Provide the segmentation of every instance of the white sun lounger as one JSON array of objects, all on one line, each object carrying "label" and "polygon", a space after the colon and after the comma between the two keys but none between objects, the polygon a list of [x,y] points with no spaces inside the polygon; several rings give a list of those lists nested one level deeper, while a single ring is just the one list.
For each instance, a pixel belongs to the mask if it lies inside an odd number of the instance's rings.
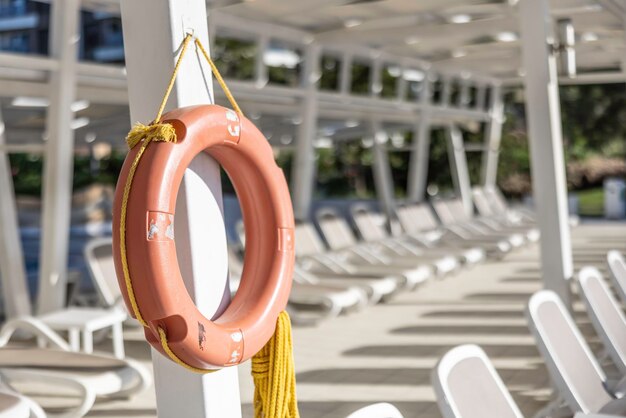
[{"label": "white sun lounger", "polygon": [[352,261],[358,256],[347,250],[341,251],[327,251],[314,226],[308,223],[301,223],[296,226],[295,232],[296,240],[296,253],[298,264],[308,271],[321,274],[335,274],[345,278],[349,277],[387,282],[392,279],[398,286],[413,289],[430,278],[432,274],[432,269],[426,265],[419,268],[401,268],[392,266],[363,263],[359,264]]},{"label": "white sun lounger", "polygon": [[480,222],[473,217],[467,214],[460,198],[452,198],[450,199],[438,199],[433,202],[433,207],[444,224],[449,225],[455,225],[479,236],[485,236],[494,238],[507,240],[513,248],[517,248],[526,244],[527,240],[524,234],[517,231],[501,230],[496,229],[493,225],[489,225],[484,222]]},{"label": "white sun lounger", "polygon": [[40,406],[30,398],[19,394],[0,381],[0,418],[46,418],[46,414]]},{"label": "white sun lounger", "polygon": [[[140,393],[151,384],[151,377],[147,370],[135,361],[127,359],[121,360],[109,356],[71,352],[67,343],[40,321],[31,317],[23,317],[7,321],[0,331],[0,373],[8,384],[21,381],[30,382],[41,382],[65,387],[77,391],[81,399],[80,404],[59,416],[67,418],[82,417],[90,410],[98,397],[123,398]],[[17,329],[34,334],[38,338],[44,339],[55,348],[20,347],[14,348],[5,346]]]},{"label": "white sun lounger", "polygon": [[453,257],[430,257],[425,254],[419,256],[414,254],[402,255],[397,254],[384,244],[366,243],[359,243],[346,220],[330,208],[319,209],[316,215],[318,224],[329,247],[335,251],[345,251],[353,255],[352,262],[367,265],[374,265],[405,269],[413,269],[428,266],[433,269],[438,276],[443,276],[455,270],[458,264]]},{"label": "white sun lounger", "polygon": [[486,252],[489,257],[500,258],[510,252],[512,247],[506,240],[489,238],[482,236],[478,236],[454,225],[445,226],[440,224],[434,214],[430,206],[424,203],[416,203],[398,206],[397,212],[400,223],[405,232],[433,245],[455,246],[462,248],[472,248],[477,246]]},{"label": "white sun lounger", "polygon": [[607,257],[607,261],[611,278],[613,282],[613,285],[623,303],[626,303],[626,261],[622,253],[616,250],[608,251]]},{"label": "white sun lounger", "polygon": [[435,391],[439,408],[444,418],[523,418],[522,414],[490,361],[482,349],[475,345],[463,345],[452,349],[443,356],[433,371],[432,376],[432,381]]},{"label": "white sun lounger", "polygon": [[362,408],[350,414],[345,418],[403,418],[403,416],[398,409],[394,406],[388,403],[377,403]]},{"label": "white sun lounger", "polygon": [[582,297],[594,328],[601,340],[605,351],[623,376],[626,376],[626,317],[599,270],[594,267],[584,267],[578,274],[577,278]]},{"label": "white sun lounger", "polygon": [[418,255],[424,252],[430,256],[451,257],[460,259],[465,265],[470,266],[474,265],[484,260],[485,256],[485,252],[478,248],[461,249],[452,247],[445,248],[428,245],[422,237],[405,234],[397,236],[390,236],[381,221],[384,219],[383,215],[374,213],[366,206],[362,204],[356,204],[351,207],[351,214],[355,225],[362,239],[367,242],[381,243],[388,246],[395,251]]},{"label": "white sun lounger", "polygon": [[477,186],[472,189],[473,201],[477,209],[480,216],[475,219],[491,227],[495,230],[517,231],[525,234],[525,238],[530,242],[537,242],[541,236],[535,222],[531,222],[519,217],[515,218],[506,214],[509,212],[498,212],[492,207],[488,198],[485,193],[483,188]]},{"label": "white sun lounger", "polygon": [[[368,303],[368,295],[361,287],[338,284],[325,284],[320,280],[316,280],[296,266],[294,277],[288,303],[287,309],[294,324],[301,325],[314,325],[322,320],[338,316],[339,314],[354,310],[359,310]],[[229,277],[231,294],[235,294],[239,285],[243,268],[243,263],[233,248],[229,246],[228,251]]]},{"label": "white sun lounger", "polygon": [[[453,348],[442,357],[433,371],[431,379],[436,393],[438,406],[444,418],[524,418],[519,408],[486,354],[479,346],[469,344]],[[617,415],[592,414],[578,413],[576,418],[617,418]]]},{"label": "white sun lounger", "polygon": [[614,414],[620,416],[626,415],[626,399],[622,398],[620,384],[610,388],[607,377],[595,358],[566,307],[555,292],[548,290],[541,290],[531,297],[526,310],[529,326],[544,360],[555,389],[556,399],[538,413],[535,417],[558,417],[571,415],[577,412]]}]

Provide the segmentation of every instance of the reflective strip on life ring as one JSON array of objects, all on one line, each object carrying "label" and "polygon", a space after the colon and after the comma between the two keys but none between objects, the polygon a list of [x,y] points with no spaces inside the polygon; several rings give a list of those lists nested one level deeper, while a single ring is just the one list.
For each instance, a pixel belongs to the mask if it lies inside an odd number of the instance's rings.
[{"label": "reflective strip on life ring", "polygon": [[[167,356],[159,337],[159,328],[166,334],[169,350],[185,364],[197,369],[213,369],[238,364],[250,358],[262,348],[274,333],[277,317],[285,308],[290,290],[294,261],[294,219],[288,188],[282,171],[275,163],[271,147],[263,135],[249,120],[229,109],[215,105],[203,105],[178,109],[164,115],[162,121],[174,126],[177,136],[176,143],[152,142],[146,149],[135,172],[127,202],[125,243],[129,275],[138,310],[146,323],[145,333],[149,344]],[[246,250],[241,283],[230,305],[218,318],[211,320],[201,314],[186,290],[178,264],[173,230],[177,194],[186,168],[199,152],[206,152],[218,161],[228,174],[238,196],[246,229]],[[132,162],[138,150],[138,146],[130,151],[122,168],[115,196],[113,231],[115,268],[126,305],[133,312],[122,268],[120,250],[120,216],[123,191]]]}]

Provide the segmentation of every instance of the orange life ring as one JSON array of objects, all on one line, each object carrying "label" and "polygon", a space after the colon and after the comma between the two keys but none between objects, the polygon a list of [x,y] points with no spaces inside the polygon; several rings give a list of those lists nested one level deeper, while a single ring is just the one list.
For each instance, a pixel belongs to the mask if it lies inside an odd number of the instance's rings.
[{"label": "orange life ring", "polygon": [[[168,350],[187,366],[199,369],[212,369],[238,364],[250,358],[262,348],[273,334],[279,313],[285,308],[290,290],[294,261],[294,219],[288,188],[282,171],[275,163],[271,147],[260,131],[247,119],[231,110],[217,105],[203,105],[177,109],[163,116],[162,121],[173,126],[177,135],[177,143],[159,142],[146,147],[132,179],[132,187],[127,197],[125,242],[129,281],[125,280],[121,251],[114,251],[114,260],[120,287],[130,312],[134,313],[132,299],[146,325],[145,332],[148,342],[158,350],[176,360]],[[217,160],[228,174],[239,198],[246,231],[246,250],[241,285],[226,311],[213,321],[199,312],[184,285],[177,260],[173,227],[177,193],[185,171],[194,157],[201,152],[206,152]],[[115,196],[113,230],[114,248],[120,248],[120,228],[123,191],[135,156],[140,146],[131,150],[122,168]],[[163,348],[160,332],[167,334],[167,349]]]}]

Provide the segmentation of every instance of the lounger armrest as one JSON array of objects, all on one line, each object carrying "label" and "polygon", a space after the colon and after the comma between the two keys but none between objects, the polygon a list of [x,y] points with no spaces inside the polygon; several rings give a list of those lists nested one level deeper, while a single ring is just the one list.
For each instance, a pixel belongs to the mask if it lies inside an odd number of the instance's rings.
[{"label": "lounger armrest", "polygon": [[599,413],[602,414],[609,414],[609,415],[613,414],[619,416],[624,416],[626,413],[626,398],[622,398],[620,399],[616,399],[610,402],[600,409]]},{"label": "lounger armrest", "polygon": [[57,348],[66,351],[71,351],[69,346],[60,336],[44,323],[36,318],[27,316],[23,316],[9,320],[4,324],[0,330],[0,347],[5,346],[16,331],[26,331],[44,339]]},{"label": "lounger armrest", "polygon": [[603,382],[604,389],[615,398],[618,399],[624,397],[626,394],[626,377],[618,380],[616,379],[609,379]]}]

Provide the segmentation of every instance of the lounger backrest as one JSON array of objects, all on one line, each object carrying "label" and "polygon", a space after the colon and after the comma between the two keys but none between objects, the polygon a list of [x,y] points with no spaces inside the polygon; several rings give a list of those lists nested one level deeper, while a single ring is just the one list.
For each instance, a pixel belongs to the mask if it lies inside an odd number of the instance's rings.
[{"label": "lounger backrest", "polygon": [[356,204],[351,207],[351,214],[359,233],[364,241],[376,241],[388,238],[389,236],[385,230],[384,225],[379,224],[375,218],[375,215],[365,206],[361,204]]},{"label": "lounger backrest", "polygon": [[377,403],[362,408],[350,414],[345,418],[403,418],[403,416],[397,408],[391,404],[387,403]]},{"label": "lounger backrest", "polygon": [[325,252],[326,249],[313,224],[307,223],[298,223],[295,228],[295,237],[296,247],[295,245],[296,256],[305,256],[319,254]]},{"label": "lounger backrest", "polygon": [[94,285],[104,304],[109,307],[114,306],[120,302],[122,297],[118,282],[113,260],[113,255],[112,238],[106,237],[104,238],[99,238],[89,241],[85,247],[84,254],[88,270],[93,280]]},{"label": "lounger backrest", "polygon": [[548,290],[542,290],[531,296],[526,313],[530,327],[556,389],[567,404],[575,412],[597,412],[612,399],[602,386],[607,377],[600,367],[568,311],[559,297],[555,292]]},{"label": "lounger backrest", "polygon": [[431,201],[431,202],[434,209],[437,215],[441,221],[444,225],[449,225],[454,224],[457,222],[453,214],[451,213],[449,208],[445,201],[440,199]]},{"label": "lounger backrest", "polygon": [[470,221],[471,217],[467,215],[464,204],[460,198],[447,199],[446,204],[450,212],[453,216],[456,222],[463,222]]},{"label": "lounger backrest", "polygon": [[495,211],[498,213],[506,213],[509,209],[508,204],[506,200],[499,190],[494,186],[489,186],[484,188],[485,193]]},{"label": "lounger backrest", "polygon": [[396,210],[397,216],[398,214],[398,219],[403,230],[407,233],[414,233],[419,232],[419,228],[414,220],[414,216],[412,214],[412,205],[404,205],[402,206],[398,206]]},{"label": "lounger backrest", "polygon": [[585,304],[595,330],[600,337],[606,350],[615,364],[623,375],[626,375],[626,317],[598,269],[594,267],[585,267],[578,273],[578,280],[581,291],[581,295]]},{"label": "lounger backrest", "polygon": [[491,362],[481,348],[475,345],[462,345],[451,350],[445,354],[434,369],[432,378],[439,407],[444,418],[524,418]]},{"label": "lounger backrest", "polygon": [[474,187],[472,190],[472,194],[474,203],[480,215],[484,217],[492,217],[496,215],[489,200],[485,194],[484,190],[480,187]]},{"label": "lounger backrest", "polygon": [[621,299],[622,303],[626,303],[626,262],[621,252],[615,250],[611,250],[607,255],[607,260],[611,277],[613,281],[613,284]]},{"label": "lounger backrest", "polygon": [[328,209],[323,209],[317,212],[318,223],[326,241],[331,249],[337,250],[353,246],[357,244],[357,241],[346,220],[340,217],[334,210]]}]

